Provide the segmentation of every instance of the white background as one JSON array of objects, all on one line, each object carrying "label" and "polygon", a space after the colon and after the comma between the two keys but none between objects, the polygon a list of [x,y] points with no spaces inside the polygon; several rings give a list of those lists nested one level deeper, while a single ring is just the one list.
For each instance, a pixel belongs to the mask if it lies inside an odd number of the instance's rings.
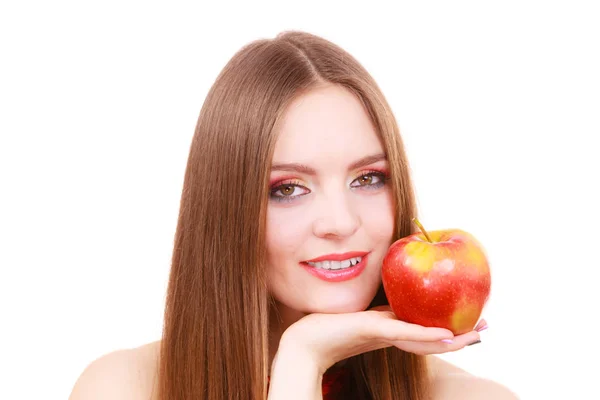
[{"label": "white background", "polygon": [[306,30],[332,40],[353,54],[373,75],[391,103],[405,141],[417,191],[421,220],[429,230],[457,227],[473,233],[486,247],[493,270],[492,296],[484,314],[490,325],[480,345],[442,356],[475,374],[497,380],[527,399],[564,398],[597,399],[598,314],[599,296],[597,286],[599,212],[600,13],[593,1],[411,2],[361,3],[311,1],[259,3],[141,2],[124,1],[23,1],[0,5],[0,344],[0,399],[66,399],[79,374],[93,359],[116,349],[134,347],[160,338],[164,299],[185,164],[198,113],[210,86],[225,63],[245,43],[290,29]]}]

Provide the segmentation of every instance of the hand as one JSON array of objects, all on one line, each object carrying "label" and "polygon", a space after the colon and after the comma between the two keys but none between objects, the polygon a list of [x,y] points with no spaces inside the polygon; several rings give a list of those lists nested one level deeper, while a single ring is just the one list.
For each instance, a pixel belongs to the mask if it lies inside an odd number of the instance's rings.
[{"label": "hand", "polygon": [[[482,319],[475,329],[471,332],[456,336],[449,330],[441,328],[431,328],[399,321],[389,306],[378,306],[366,311],[340,314],[327,314],[315,313],[307,315],[290,326],[283,334],[279,346],[290,346],[310,357],[313,361],[321,374],[337,362],[356,355],[383,348],[394,346],[405,351],[421,355],[435,354],[456,351],[480,339],[480,334],[475,330],[487,323]],[[450,339],[453,343],[446,343],[441,341]]]}]

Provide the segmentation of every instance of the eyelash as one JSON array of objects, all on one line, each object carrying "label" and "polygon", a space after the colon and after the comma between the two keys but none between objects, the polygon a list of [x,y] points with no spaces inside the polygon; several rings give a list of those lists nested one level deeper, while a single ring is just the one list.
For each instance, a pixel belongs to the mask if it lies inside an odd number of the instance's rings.
[{"label": "eyelash", "polygon": [[[285,187],[293,186],[294,187],[303,187],[299,181],[291,181],[281,184],[277,184],[277,186],[273,187],[270,192],[270,197],[273,201],[278,202],[285,202],[287,203],[295,201],[298,197],[299,198],[309,193],[299,195],[291,196],[277,196],[273,194]],[[380,171],[370,170],[364,173],[355,179],[356,180],[369,176],[374,176],[379,177],[380,181],[376,183],[362,186],[357,186],[352,188],[356,188],[368,190],[373,190],[378,189],[385,185],[390,178],[384,173]]]}]

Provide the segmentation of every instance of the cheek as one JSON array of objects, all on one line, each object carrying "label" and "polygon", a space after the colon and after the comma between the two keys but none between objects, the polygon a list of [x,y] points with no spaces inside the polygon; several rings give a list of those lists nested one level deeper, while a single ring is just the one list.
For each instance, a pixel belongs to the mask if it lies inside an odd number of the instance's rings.
[{"label": "cheek", "polygon": [[393,235],[394,231],[395,210],[391,193],[388,191],[385,195],[373,197],[374,198],[367,199],[361,207],[361,219],[364,226],[372,238],[379,240],[390,240]]},{"label": "cheek", "polygon": [[269,210],[267,217],[267,229],[266,236],[268,253],[270,258],[274,261],[279,258],[289,257],[294,254],[301,245],[308,228],[308,223],[306,218],[302,218],[302,213],[295,213],[290,210],[274,209],[276,210]]}]

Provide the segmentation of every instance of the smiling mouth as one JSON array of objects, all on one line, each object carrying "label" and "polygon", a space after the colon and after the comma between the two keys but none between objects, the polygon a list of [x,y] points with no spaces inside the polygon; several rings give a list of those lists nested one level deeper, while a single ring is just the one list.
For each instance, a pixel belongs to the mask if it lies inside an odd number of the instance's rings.
[{"label": "smiling mouth", "polygon": [[355,266],[362,261],[363,257],[353,257],[346,260],[340,261],[329,261],[309,262],[305,262],[305,264],[309,265],[317,269],[332,270],[337,270],[350,268]]},{"label": "smiling mouth", "polygon": [[366,268],[367,265],[368,253],[363,256],[350,258],[345,260],[337,261],[326,260],[315,262],[301,262],[300,265],[308,272],[312,275],[324,281],[333,283],[347,281],[359,277]]}]

